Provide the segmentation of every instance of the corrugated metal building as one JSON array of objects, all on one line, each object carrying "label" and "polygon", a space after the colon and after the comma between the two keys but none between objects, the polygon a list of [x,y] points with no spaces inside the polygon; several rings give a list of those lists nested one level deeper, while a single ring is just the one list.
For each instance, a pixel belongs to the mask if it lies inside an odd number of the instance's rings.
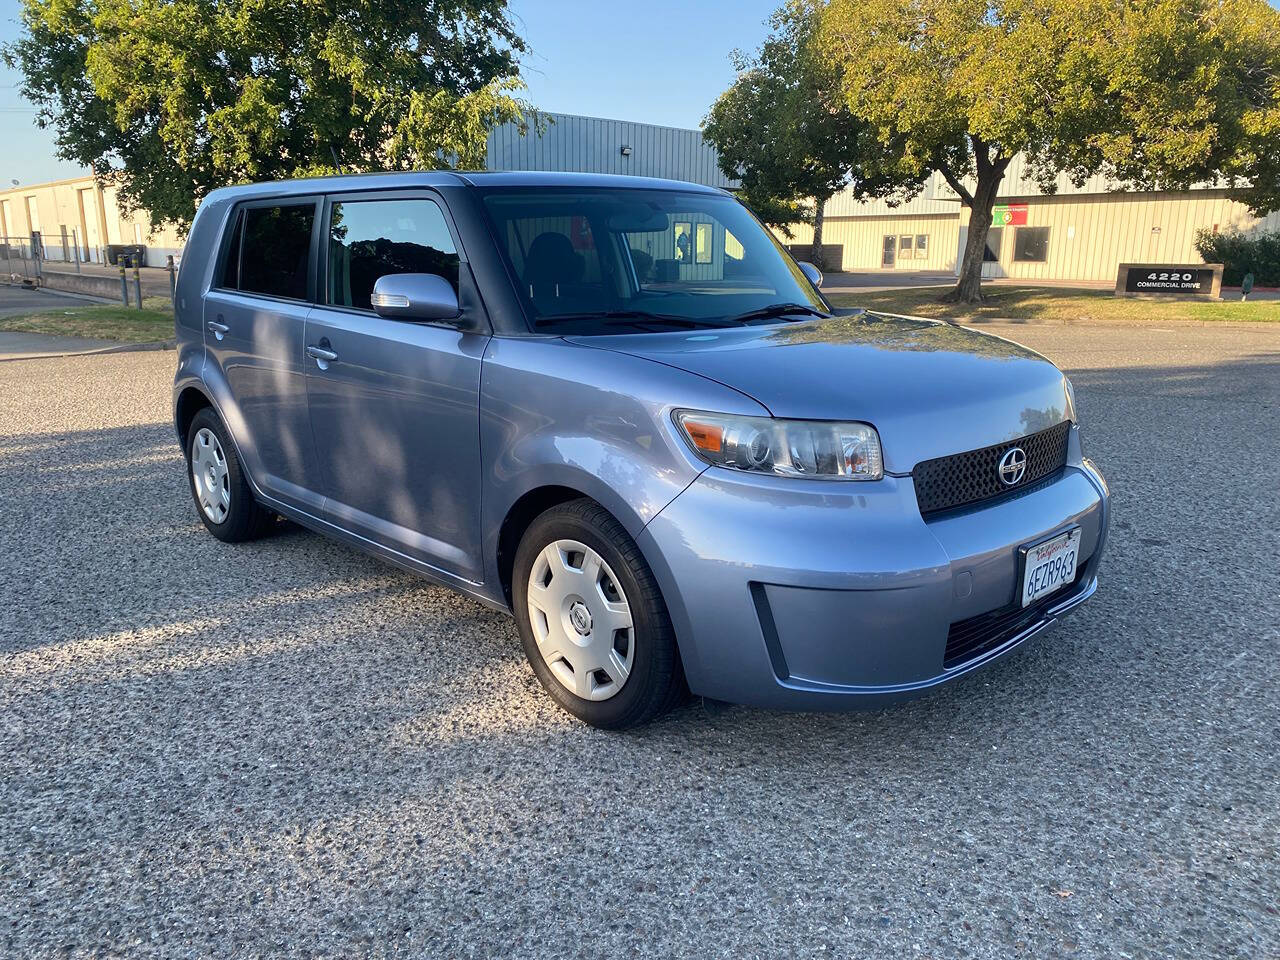
[{"label": "corrugated metal building", "polygon": [[542,114],[547,122],[541,135],[533,131],[523,137],[514,123],[495,129],[489,136],[486,166],[491,170],[588,172],[674,179],[727,188],[737,185],[718,169],[715,149],[704,142],[701,131],[564,114]]}]

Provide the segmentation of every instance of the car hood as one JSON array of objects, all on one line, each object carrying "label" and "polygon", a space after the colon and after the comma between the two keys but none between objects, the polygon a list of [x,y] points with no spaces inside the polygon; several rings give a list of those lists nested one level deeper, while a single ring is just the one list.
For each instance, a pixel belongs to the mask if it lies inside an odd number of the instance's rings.
[{"label": "car hood", "polygon": [[577,342],[642,357],[709,378],[746,394],[780,418],[868,421],[881,435],[886,471],[908,474],[917,462],[1015,439],[1074,418],[1068,384],[1062,373],[1044,357],[1011,341],[944,322],[864,313],[809,321],[707,330],[567,338]]}]

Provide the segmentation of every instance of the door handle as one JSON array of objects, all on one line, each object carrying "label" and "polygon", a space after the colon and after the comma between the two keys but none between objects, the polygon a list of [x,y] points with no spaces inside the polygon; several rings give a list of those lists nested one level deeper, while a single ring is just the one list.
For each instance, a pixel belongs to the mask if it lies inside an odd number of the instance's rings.
[{"label": "door handle", "polygon": [[331,362],[338,360],[338,354],[331,350],[319,346],[309,345],[306,349],[307,354],[318,361]]},{"label": "door handle", "polygon": [[218,321],[210,321],[206,324],[211,333],[212,332],[217,340],[221,341],[230,328],[227,324],[220,322],[220,317]]}]

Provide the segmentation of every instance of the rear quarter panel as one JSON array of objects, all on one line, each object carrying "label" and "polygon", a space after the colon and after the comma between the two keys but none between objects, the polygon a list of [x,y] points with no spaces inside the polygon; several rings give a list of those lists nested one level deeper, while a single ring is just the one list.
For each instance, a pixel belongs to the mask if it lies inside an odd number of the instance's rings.
[{"label": "rear quarter panel", "polygon": [[[231,199],[219,192],[211,195],[200,205],[188,236],[176,279],[175,300],[175,334],[178,354],[173,393],[175,420],[177,398],[187,387],[194,387],[209,395],[209,391],[203,383],[204,363],[204,296],[209,287],[219,236]],[[179,441],[185,443],[185,437],[179,436]]]}]

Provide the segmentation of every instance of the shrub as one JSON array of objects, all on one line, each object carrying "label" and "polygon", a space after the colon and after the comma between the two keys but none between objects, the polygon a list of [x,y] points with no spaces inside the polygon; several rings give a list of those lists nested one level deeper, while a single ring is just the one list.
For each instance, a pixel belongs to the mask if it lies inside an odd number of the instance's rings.
[{"label": "shrub", "polygon": [[1250,235],[1238,232],[1213,233],[1205,228],[1197,232],[1195,243],[1196,249],[1207,263],[1224,263],[1223,284],[1227,286],[1239,286],[1247,273],[1253,273],[1255,283],[1261,286],[1280,286],[1280,233]]}]

